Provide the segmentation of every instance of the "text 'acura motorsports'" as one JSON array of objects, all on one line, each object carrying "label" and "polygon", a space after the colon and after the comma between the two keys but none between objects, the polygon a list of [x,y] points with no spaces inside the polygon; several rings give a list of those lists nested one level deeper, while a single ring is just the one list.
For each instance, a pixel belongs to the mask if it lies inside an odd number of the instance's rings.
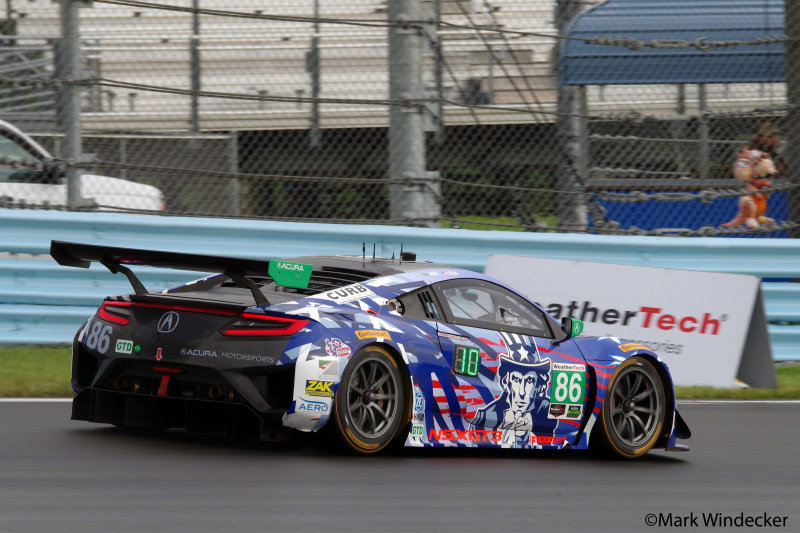
[{"label": "text 'acura motorsports'", "polygon": [[[581,337],[582,323],[567,316],[559,323],[535,303],[494,279],[475,272],[415,260],[411,253],[392,260],[363,256],[319,256],[267,261],[111,247],[52,241],[51,256],[62,265],[87,268],[93,261],[127,277],[134,289],[131,294],[106,298],[75,336],[72,361],[73,419],[130,427],[175,428],[266,440],[290,437],[293,431],[317,432],[324,427],[353,452],[373,455],[393,443],[410,447],[467,447],[545,449],[595,449],[626,458],[639,457],[654,447],[685,451],[675,440],[690,437],[690,431],[676,410],[673,386],[667,366],[646,346],[616,338]],[[159,292],[149,292],[129,266],[145,265],[208,272],[213,275]]]}]

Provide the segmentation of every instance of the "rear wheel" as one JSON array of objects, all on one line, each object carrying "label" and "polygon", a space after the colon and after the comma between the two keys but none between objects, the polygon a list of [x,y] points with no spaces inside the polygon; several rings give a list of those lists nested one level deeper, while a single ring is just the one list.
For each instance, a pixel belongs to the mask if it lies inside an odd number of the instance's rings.
[{"label": "rear wheel", "polygon": [[664,420],[665,408],[665,399],[664,388],[658,372],[650,361],[636,356],[623,362],[617,369],[608,387],[598,427],[595,432],[603,450],[619,457],[632,458],[645,454],[653,447],[661,434]]},{"label": "rear wheel", "polygon": [[396,361],[383,347],[369,346],[352,357],[344,371],[335,397],[334,408],[336,422],[339,435],[350,449],[361,454],[373,454],[379,452],[392,442],[403,425],[406,408],[406,402],[403,375]]}]

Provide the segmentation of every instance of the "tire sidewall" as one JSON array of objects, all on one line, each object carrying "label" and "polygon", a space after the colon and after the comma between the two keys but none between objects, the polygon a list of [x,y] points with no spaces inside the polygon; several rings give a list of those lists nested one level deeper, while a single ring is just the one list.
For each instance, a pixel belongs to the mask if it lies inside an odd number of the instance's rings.
[{"label": "tire sidewall", "polygon": [[[630,458],[638,457],[648,452],[655,444],[661,434],[666,410],[664,387],[657,370],[650,361],[640,357],[631,357],[620,364],[609,383],[602,411],[602,428],[604,440],[609,450],[621,457]],[[614,390],[622,376],[626,374],[625,370],[634,366],[645,372],[650,380],[655,385],[661,408],[655,428],[647,441],[638,446],[633,447],[624,442],[617,434],[611,414]]]},{"label": "tire sidewall", "polygon": [[[368,346],[356,353],[348,363],[343,373],[334,400],[334,411],[337,430],[344,443],[352,450],[361,454],[373,454],[382,450],[393,441],[403,426],[404,414],[407,410],[403,374],[400,369],[397,362],[386,349],[378,346]],[[389,370],[395,382],[397,400],[392,421],[387,429],[378,437],[371,438],[363,435],[353,426],[347,407],[347,400],[349,384],[357,369],[366,362],[374,360],[382,362]]]}]

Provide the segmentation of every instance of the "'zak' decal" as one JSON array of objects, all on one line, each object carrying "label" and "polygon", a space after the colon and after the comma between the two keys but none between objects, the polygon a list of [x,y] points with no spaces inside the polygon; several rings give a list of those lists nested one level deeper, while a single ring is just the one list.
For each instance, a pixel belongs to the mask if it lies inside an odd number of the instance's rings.
[{"label": "'zak' decal", "polygon": [[334,382],[330,381],[310,380],[306,380],[305,395],[314,396],[333,397],[334,393],[333,388]]}]

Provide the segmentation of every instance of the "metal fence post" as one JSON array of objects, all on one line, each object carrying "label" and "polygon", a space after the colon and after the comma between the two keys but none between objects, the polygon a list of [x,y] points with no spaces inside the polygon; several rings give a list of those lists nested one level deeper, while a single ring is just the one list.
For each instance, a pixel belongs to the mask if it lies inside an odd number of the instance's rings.
[{"label": "metal fence post", "polygon": [[[786,44],[785,67],[787,90],[787,100],[788,108],[785,130],[787,147],[784,151],[788,168],[787,172],[788,180],[793,183],[800,183],[800,139],[800,42],[796,39],[800,38],[800,3],[793,0],[785,0],[785,29],[789,40]],[[794,188],[790,193],[790,221],[795,222],[800,222],[800,190]],[[800,227],[792,230],[792,237],[796,238],[800,237]]]},{"label": "metal fence post", "polygon": [[[390,23],[389,32],[389,97],[394,102],[406,102],[405,105],[392,105],[390,109],[389,153],[389,179],[406,181],[401,185],[390,185],[390,219],[396,223],[434,227],[438,225],[441,211],[438,195],[438,184],[435,180],[438,174],[426,171],[426,159],[425,144],[422,72],[423,66],[422,56],[423,46],[423,14],[420,0],[390,0],[388,4],[388,19]],[[409,26],[397,26],[397,22],[407,22]]]},{"label": "metal fence post", "polygon": [[[238,131],[231,131],[228,144],[229,163],[229,172],[235,175],[239,173]],[[241,216],[242,212],[240,198],[241,198],[240,181],[237,177],[230,180],[230,189],[231,201],[230,214],[236,216]]]},{"label": "metal fence post", "polygon": [[199,98],[198,94],[201,88],[201,72],[199,42],[200,29],[199,12],[199,0],[192,0],[192,35],[190,41],[190,78],[191,88],[190,129],[192,133],[198,133],[200,129],[199,124]]},{"label": "metal fence post", "polygon": [[706,84],[698,84],[698,103],[699,123],[698,130],[699,138],[698,157],[697,162],[700,179],[707,179],[709,170],[709,120],[707,112],[707,99]]},{"label": "metal fence post", "polygon": [[[584,201],[573,194],[580,188],[580,181],[588,178],[588,172],[590,155],[589,148],[588,110],[585,91],[585,87],[575,87],[563,84],[560,64],[555,69],[558,76],[558,93],[556,127],[559,148],[563,154],[558,164],[555,185],[557,190],[566,193],[561,195],[557,201],[558,226],[568,231],[584,229],[588,225],[587,211]],[[559,35],[564,35],[569,24],[575,16],[581,12],[581,3],[575,0],[558,0],[555,13],[556,27]],[[562,44],[557,42],[555,56],[560,61]]]},{"label": "metal fence post", "polygon": [[70,212],[79,209],[83,203],[80,187],[81,170],[75,166],[82,158],[82,148],[80,106],[80,88],[76,83],[80,78],[80,33],[79,8],[85,4],[80,0],[60,0],[61,22],[61,42],[60,59],[62,63],[61,72],[66,83],[60,87],[61,95],[59,102],[63,107],[60,114],[62,118],[65,131],[65,143],[64,152],[65,158],[70,164],[66,171],[67,179],[67,205]]},{"label": "metal fence post", "polygon": [[314,16],[313,35],[311,41],[311,49],[309,53],[308,69],[311,77],[311,121],[309,135],[309,145],[313,147],[319,146],[321,138],[320,128],[319,100],[321,91],[320,78],[320,22],[319,24],[320,11],[319,0],[314,0]]}]

